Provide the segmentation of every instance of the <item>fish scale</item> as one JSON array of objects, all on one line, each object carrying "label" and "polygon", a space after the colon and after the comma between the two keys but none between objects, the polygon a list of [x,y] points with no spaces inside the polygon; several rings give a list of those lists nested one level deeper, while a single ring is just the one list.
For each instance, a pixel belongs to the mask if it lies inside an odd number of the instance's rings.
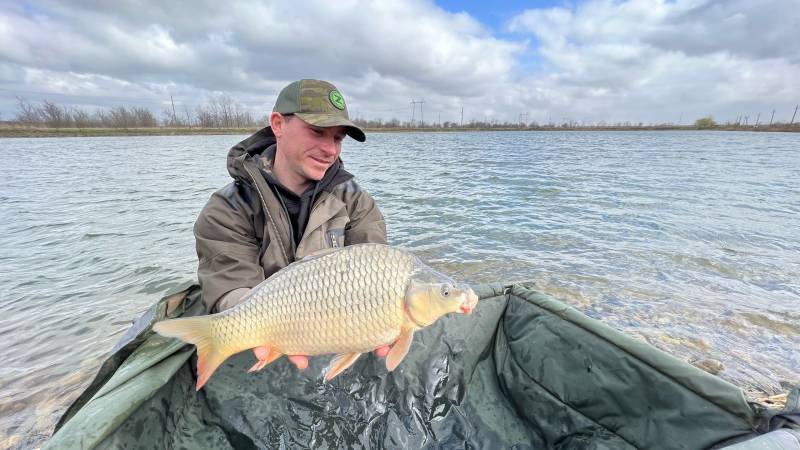
[{"label": "fish scale", "polygon": [[[217,339],[225,347],[238,347],[237,343],[246,343],[246,348],[268,344],[282,353],[314,355],[352,351],[355,347],[365,352],[393,340],[398,336],[403,317],[402,292],[416,262],[414,256],[387,246],[381,246],[376,249],[369,245],[345,247],[351,251],[339,251],[333,254],[298,262],[264,282],[250,300],[229,312],[221,314],[218,320],[228,322],[232,327],[218,329]],[[326,295],[321,292],[325,280],[331,280],[335,285],[328,285]],[[255,318],[252,324],[248,324],[248,318]],[[374,312],[374,321],[369,312]]]},{"label": "fish scale", "polygon": [[201,388],[220,364],[231,355],[247,349],[257,349],[256,355],[259,360],[251,370],[259,370],[282,355],[307,355],[338,354],[331,363],[326,379],[332,378],[353,363],[358,355],[384,346],[393,345],[386,358],[387,370],[393,370],[408,351],[414,331],[431,324],[444,314],[455,312],[470,313],[478,298],[468,286],[456,286],[451,279],[427,266],[411,253],[381,244],[360,244],[326,251],[289,265],[252,289],[239,305],[222,313],[205,316],[162,321],[154,324],[154,330],[162,335],[178,337],[197,346],[197,389]]}]

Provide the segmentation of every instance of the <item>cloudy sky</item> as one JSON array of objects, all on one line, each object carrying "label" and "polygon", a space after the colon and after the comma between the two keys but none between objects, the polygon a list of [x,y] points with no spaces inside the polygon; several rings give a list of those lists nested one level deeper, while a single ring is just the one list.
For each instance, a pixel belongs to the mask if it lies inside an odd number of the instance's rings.
[{"label": "cloudy sky", "polygon": [[[363,1],[254,1],[123,1],[96,1],[3,1],[0,10],[0,120],[12,119],[16,114],[16,97],[90,109],[119,105],[148,107],[159,115],[173,97],[178,108],[193,108],[225,93],[259,117],[271,108],[279,88],[297,78],[323,78],[334,82],[344,94],[353,117],[410,120],[413,100],[421,100],[425,121],[460,121],[462,106],[465,120],[517,121],[524,112],[530,122],[689,122],[708,114],[723,122],[745,115],[767,121],[774,109],[776,121],[789,121],[800,96],[800,0],[615,0],[460,2],[451,0]],[[413,111],[419,120],[420,105]]]}]

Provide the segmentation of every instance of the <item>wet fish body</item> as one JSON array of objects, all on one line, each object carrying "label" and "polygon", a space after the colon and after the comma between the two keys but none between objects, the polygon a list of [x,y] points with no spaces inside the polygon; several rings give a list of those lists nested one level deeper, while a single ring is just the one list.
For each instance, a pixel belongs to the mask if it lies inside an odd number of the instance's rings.
[{"label": "wet fish body", "polygon": [[216,368],[228,357],[243,350],[264,346],[270,350],[250,370],[259,370],[282,355],[315,355],[336,354],[326,373],[326,379],[331,379],[355,362],[359,355],[385,345],[394,344],[387,357],[387,368],[393,371],[408,351],[414,332],[433,323],[442,315],[452,312],[470,313],[478,299],[468,286],[456,284],[453,280],[429,267],[408,251],[381,244],[360,244],[322,253],[291,264],[252,289],[244,301],[230,310],[214,315],[163,321],[154,325],[154,330],[162,335],[177,337],[198,347],[198,373],[197,390],[202,387]]}]

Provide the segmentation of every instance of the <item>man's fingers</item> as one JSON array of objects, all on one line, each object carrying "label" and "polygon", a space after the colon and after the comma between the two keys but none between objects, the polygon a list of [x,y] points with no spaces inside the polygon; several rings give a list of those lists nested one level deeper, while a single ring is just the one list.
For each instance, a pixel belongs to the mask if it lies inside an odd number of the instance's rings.
[{"label": "man's fingers", "polygon": [[291,355],[287,357],[298,369],[302,371],[308,367],[308,359],[306,356],[298,355]]},{"label": "man's fingers", "polygon": [[[300,370],[305,370],[308,366],[308,357],[301,355],[289,355],[288,357],[289,361],[295,365]],[[253,351],[257,359],[261,360],[266,359],[269,353],[269,348],[261,346],[253,348]],[[374,352],[379,358],[385,358],[391,349],[391,346],[387,345],[376,348]]]},{"label": "man's fingers", "polygon": [[386,346],[382,346],[375,349],[374,353],[380,358],[384,358],[389,352],[391,348],[391,346],[387,345]]}]

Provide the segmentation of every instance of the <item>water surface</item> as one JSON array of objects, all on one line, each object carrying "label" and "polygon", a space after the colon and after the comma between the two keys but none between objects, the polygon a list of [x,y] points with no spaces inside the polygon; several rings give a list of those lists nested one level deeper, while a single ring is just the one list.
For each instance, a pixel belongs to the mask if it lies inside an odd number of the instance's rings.
[{"label": "water surface", "polygon": [[[783,393],[791,384],[800,384],[800,167],[800,137],[796,134],[716,132],[372,133],[364,146],[348,140],[343,153],[346,166],[375,197],[387,218],[390,243],[410,249],[435,266],[469,282],[532,280],[542,289],[596,318],[686,360],[715,359],[723,363],[722,377],[742,387],[751,395]],[[3,363],[0,367],[0,436],[9,436],[0,446],[35,446],[49,434],[56,419],[91,379],[109,350],[134,319],[159,298],[195,276],[196,262],[192,224],[210,194],[229,182],[225,158],[227,148],[246,136],[180,136],[99,138],[0,139],[0,336],[3,340]]]}]

